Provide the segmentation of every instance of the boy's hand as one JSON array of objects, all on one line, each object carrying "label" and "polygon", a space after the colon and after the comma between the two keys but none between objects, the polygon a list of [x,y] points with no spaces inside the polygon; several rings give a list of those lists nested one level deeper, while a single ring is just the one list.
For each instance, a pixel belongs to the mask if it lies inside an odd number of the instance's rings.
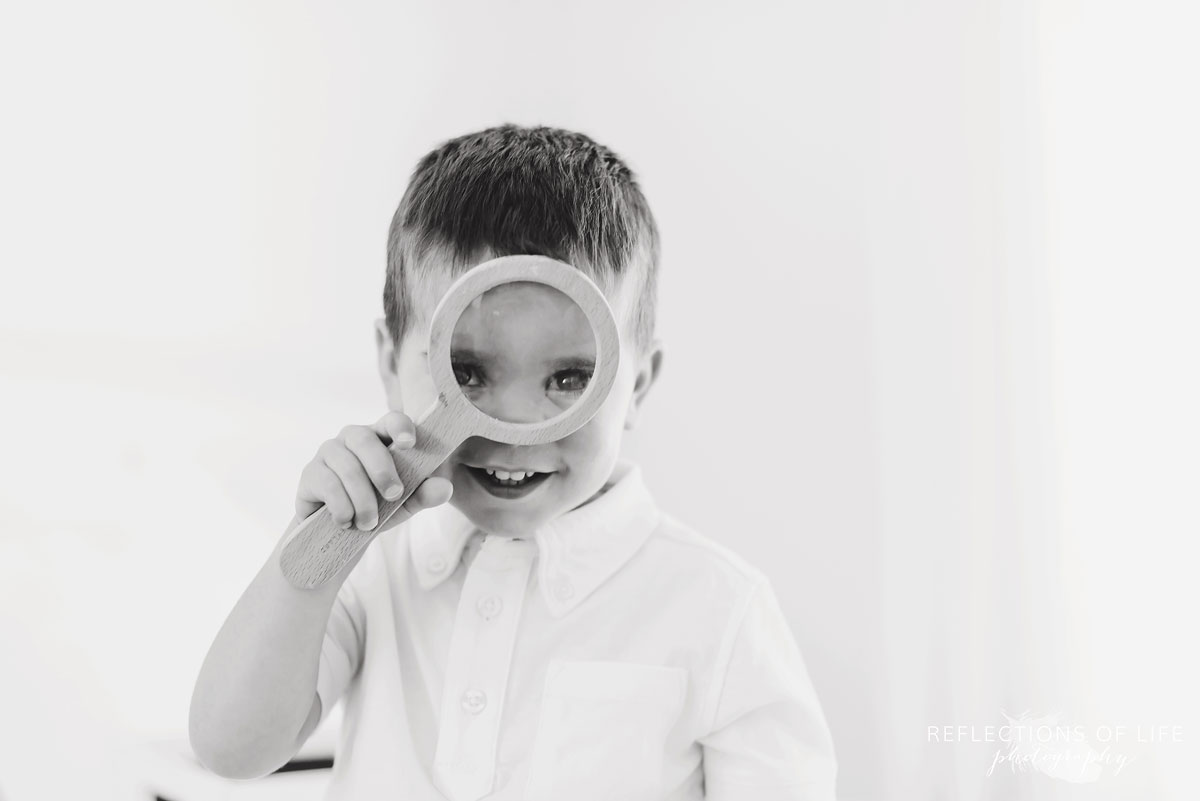
[{"label": "boy's hand", "polygon": [[[371,530],[377,525],[379,497],[391,500],[399,497],[404,492],[390,451],[411,448],[415,442],[415,427],[410,418],[401,412],[391,410],[371,426],[351,425],[342,429],[338,436],[323,443],[302,473],[296,499],[297,521],[305,519],[322,505],[327,506],[334,521],[344,528],[352,523],[361,530]],[[445,478],[431,477],[422,482],[417,490],[388,521],[385,530],[392,528],[420,511],[447,502],[452,494],[452,483]]]}]

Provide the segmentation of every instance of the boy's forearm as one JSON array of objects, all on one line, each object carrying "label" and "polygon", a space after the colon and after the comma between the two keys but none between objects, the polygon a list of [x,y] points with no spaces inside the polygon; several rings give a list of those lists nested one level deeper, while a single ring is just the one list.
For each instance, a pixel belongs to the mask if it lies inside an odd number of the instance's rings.
[{"label": "boy's forearm", "polygon": [[229,777],[249,778],[266,774],[283,764],[294,754],[314,700],[321,646],[331,610],[340,586],[354,565],[348,565],[332,580],[314,590],[295,589],[282,574],[278,562],[282,539],[230,613],[209,651],[201,669],[191,701],[189,735],[197,756],[213,771]]}]

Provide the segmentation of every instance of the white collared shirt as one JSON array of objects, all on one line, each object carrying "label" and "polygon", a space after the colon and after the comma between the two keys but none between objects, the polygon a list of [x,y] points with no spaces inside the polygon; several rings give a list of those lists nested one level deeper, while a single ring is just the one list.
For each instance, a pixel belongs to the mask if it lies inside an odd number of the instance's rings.
[{"label": "white collared shirt", "polygon": [[475,801],[482,798],[551,801],[678,799],[833,801],[836,764],[830,732],[792,632],[764,575],[722,546],[658,511],[635,464],[620,462],[616,482],[606,493],[520,540],[482,535],[450,504],[424,512],[373,541],[339,592],[327,628],[317,677],[323,715],[344,695],[346,705],[329,798]]}]

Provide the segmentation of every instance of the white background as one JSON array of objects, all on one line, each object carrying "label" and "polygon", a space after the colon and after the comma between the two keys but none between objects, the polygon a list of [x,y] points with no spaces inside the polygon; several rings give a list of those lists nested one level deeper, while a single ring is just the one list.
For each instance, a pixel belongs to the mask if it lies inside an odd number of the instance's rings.
[{"label": "white background", "polygon": [[[5,119],[0,150],[0,335],[3,471],[0,487],[0,799],[122,797],[139,743],[184,735],[192,682],[215,631],[290,519],[295,480],[321,439],[383,413],[370,325],[380,315],[386,227],[416,159],[446,138],[505,121],[577,128],[616,149],[637,171],[665,237],[660,314],[666,368],[630,448],[664,507],[769,573],[800,641],[837,742],[841,798],[1184,798],[1196,791],[1186,760],[1196,741],[1195,576],[1200,389],[1197,379],[1198,157],[1196,13],[1188,3],[892,1],[716,6],[676,3],[118,3],[11,4],[0,23],[0,81]],[[928,743],[928,726],[1003,724],[1003,714],[1062,712],[1065,724],[1183,725],[1184,744],[1113,745],[1139,758],[1120,775],[1082,786],[1040,775],[984,776],[995,744]]]}]

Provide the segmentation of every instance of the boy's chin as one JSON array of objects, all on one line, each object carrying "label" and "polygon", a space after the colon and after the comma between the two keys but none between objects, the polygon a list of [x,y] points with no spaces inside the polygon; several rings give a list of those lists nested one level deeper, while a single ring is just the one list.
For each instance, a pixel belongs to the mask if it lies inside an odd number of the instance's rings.
[{"label": "boy's chin", "polygon": [[495,500],[488,502],[478,499],[464,497],[456,491],[449,502],[468,518],[475,526],[488,535],[512,538],[521,538],[532,537],[535,532],[555,516],[551,511],[538,508],[527,508],[519,509],[515,504],[510,508],[504,508],[504,500]]}]

